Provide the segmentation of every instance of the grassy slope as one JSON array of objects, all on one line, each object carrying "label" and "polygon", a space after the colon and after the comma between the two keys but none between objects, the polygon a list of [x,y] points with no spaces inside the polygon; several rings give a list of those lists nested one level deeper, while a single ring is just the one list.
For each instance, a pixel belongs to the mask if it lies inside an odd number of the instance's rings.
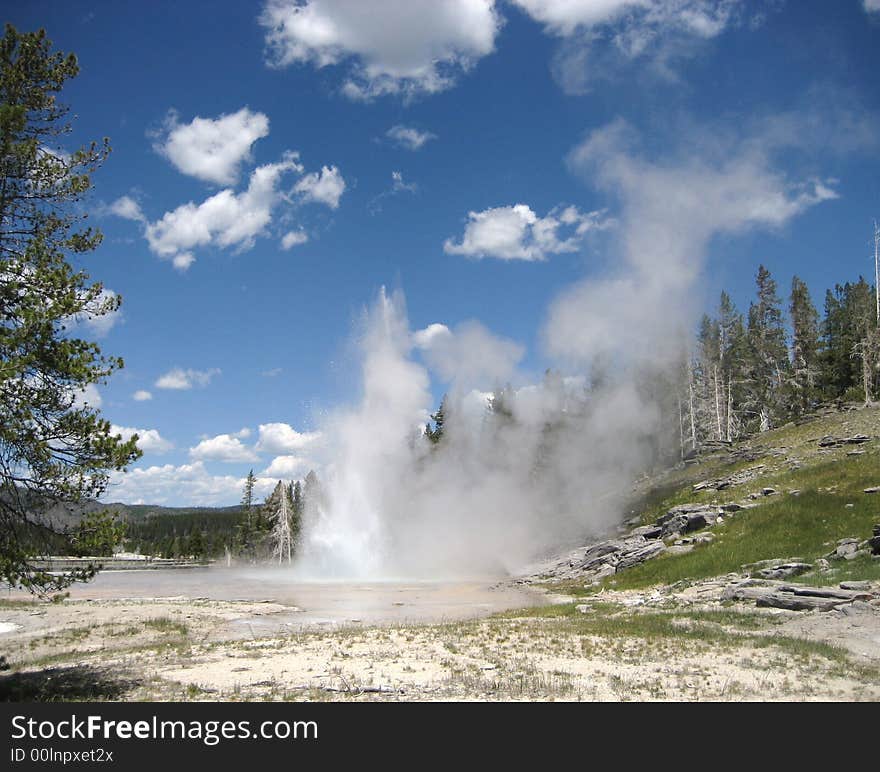
[{"label": "grassy slope", "polygon": [[[661,556],[606,580],[604,586],[626,589],[698,579],[742,571],[742,565],[768,559],[797,557],[810,562],[830,552],[843,537],[869,538],[872,525],[880,522],[880,494],[864,495],[863,488],[880,485],[880,410],[873,408],[821,417],[797,426],[787,426],[752,439],[748,446],[758,457],[754,460],[729,463],[721,453],[708,458],[702,463],[667,475],[658,486],[644,491],[643,505],[634,512],[645,522],[651,522],[669,507],[683,503],[723,503],[739,501],[766,486],[777,488],[779,494],[757,500],[758,507],[740,512],[712,530],[715,540],[685,554]],[[835,583],[845,579],[880,579],[880,561],[868,559],[834,562],[835,571],[829,574],[807,574],[797,579],[814,583]],[[759,479],[721,491],[693,492],[692,485],[699,480],[727,475],[760,464],[766,465]],[[864,455],[846,455],[854,446],[830,450],[819,449],[818,440],[825,435],[849,436],[860,432],[876,439],[857,447]],[[795,489],[802,492],[795,497],[788,492]]]}]

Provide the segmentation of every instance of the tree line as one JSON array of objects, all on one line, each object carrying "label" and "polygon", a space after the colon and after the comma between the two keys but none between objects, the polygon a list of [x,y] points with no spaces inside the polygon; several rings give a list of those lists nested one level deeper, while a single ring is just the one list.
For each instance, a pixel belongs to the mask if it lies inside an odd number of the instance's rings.
[{"label": "tree line", "polygon": [[707,441],[729,442],[795,420],[824,402],[837,401],[872,403],[880,382],[880,341],[875,288],[863,278],[826,290],[821,318],[814,304],[807,286],[797,275],[792,278],[786,308],[771,274],[762,264],[756,274],[756,295],[745,315],[738,311],[727,293],[722,291],[716,315],[703,315],[693,345],[681,359],[675,391],[681,449],[695,450]]}]

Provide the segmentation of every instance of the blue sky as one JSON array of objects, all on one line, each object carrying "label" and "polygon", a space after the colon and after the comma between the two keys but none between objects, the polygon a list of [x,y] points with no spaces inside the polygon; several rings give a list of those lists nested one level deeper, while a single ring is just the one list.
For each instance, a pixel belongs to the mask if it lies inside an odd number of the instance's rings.
[{"label": "blue sky", "polygon": [[[473,320],[524,349],[516,377],[525,382],[551,367],[579,373],[609,330],[666,323],[663,298],[694,315],[713,305],[722,287],[746,310],[758,263],[768,265],[784,292],[794,272],[806,280],[819,307],[826,287],[870,273],[871,219],[879,216],[880,2],[873,0],[741,2],[734,0],[411,0],[224,2],[32,2],[5,11],[19,29],[45,27],[56,48],[78,54],[82,72],[63,92],[77,119],[65,146],[108,135],[114,152],[96,176],[89,211],[106,235],[101,248],[81,261],[92,277],[123,297],[122,313],[101,327],[82,325],[127,366],[98,390],[102,411],[115,425],[140,431],[145,456],[108,491],[107,500],[171,504],[231,504],[239,500],[243,476],[253,467],[265,492],[275,479],[302,476],[321,456],[319,430],[326,410],[358,398],[359,375],[353,338],[363,311],[383,285],[404,291],[412,330]],[[431,388],[438,401],[447,385],[435,372]]]}]

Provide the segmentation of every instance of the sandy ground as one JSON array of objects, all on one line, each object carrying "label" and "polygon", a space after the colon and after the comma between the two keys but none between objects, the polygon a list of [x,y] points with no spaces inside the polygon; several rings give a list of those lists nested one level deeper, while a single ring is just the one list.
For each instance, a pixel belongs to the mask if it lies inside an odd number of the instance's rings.
[{"label": "sandy ground", "polygon": [[[61,603],[4,603],[0,608],[0,649],[12,667],[0,676],[0,692],[7,699],[304,700],[880,700],[880,608],[865,604],[834,612],[790,612],[719,603],[719,586],[709,581],[679,592],[607,593],[577,603],[548,607],[549,598],[521,586],[425,584],[341,585],[296,588],[286,597],[228,599],[179,595],[110,598],[98,584]],[[541,599],[545,607],[512,611]],[[163,586],[155,577],[142,588]]]}]

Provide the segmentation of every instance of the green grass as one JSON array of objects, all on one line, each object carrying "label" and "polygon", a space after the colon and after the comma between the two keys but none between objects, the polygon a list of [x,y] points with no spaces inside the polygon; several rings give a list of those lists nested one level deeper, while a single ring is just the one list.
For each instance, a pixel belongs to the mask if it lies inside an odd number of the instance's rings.
[{"label": "green grass", "polygon": [[[799,488],[803,493],[795,497],[783,493],[762,501],[757,507],[739,512],[711,530],[716,538],[712,543],[698,545],[689,553],[678,555],[663,555],[605,580],[604,586],[619,589],[635,589],[653,585],[708,578],[742,570],[743,565],[767,559],[796,557],[812,561],[830,552],[839,539],[850,537],[865,539],[872,533],[872,525],[880,521],[878,498],[863,494],[863,488],[877,484],[880,475],[876,454],[839,458],[776,476],[774,488]],[[835,562],[841,569],[840,577],[849,579],[876,578],[880,575],[878,561]]]}]

